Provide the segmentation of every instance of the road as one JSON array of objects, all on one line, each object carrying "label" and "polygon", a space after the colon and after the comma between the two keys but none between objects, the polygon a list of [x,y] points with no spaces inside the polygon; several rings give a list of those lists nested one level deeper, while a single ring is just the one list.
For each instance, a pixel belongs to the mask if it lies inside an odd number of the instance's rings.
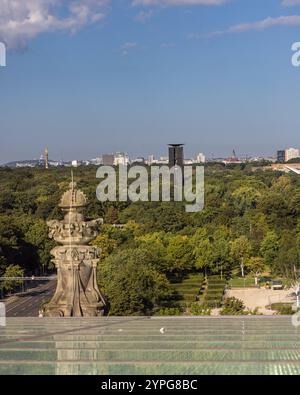
[{"label": "road", "polygon": [[51,280],[47,282],[30,289],[23,293],[20,293],[4,300],[6,308],[6,317],[37,317],[39,313],[40,308],[43,303],[50,300],[53,295],[56,288],[56,280]]}]

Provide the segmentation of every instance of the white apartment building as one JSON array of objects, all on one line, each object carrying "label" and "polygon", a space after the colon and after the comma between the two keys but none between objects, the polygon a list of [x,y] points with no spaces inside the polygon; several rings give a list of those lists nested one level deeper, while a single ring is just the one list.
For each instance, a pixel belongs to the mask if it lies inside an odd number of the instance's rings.
[{"label": "white apartment building", "polygon": [[78,167],[80,165],[80,161],[76,160],[72,160],[71,162],[71,166],[74,167]]},{"label": "white apartment building", "polygon": [[130,160],[129,155],[123,152],[117,152],[114,157],[114,164],[115,166],[122,165],[126,165],[130,164]]},{"label": "white apartment building", "polygon": [[286,162],[292,159],[297,158],[300,156],[299,153],[299,149],[291,148],[285,150],[285,160]]}]

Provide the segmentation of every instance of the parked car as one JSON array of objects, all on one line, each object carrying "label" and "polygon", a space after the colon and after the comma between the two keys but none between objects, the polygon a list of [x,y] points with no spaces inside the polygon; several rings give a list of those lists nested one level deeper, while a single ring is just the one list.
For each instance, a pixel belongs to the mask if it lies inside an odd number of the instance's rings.
[{"label": "parked car", "polygon": [[278,280],[273,280],[272,283],[272,290],[283,290],[284,286],[283,288],[283,284],[282,281]]}]

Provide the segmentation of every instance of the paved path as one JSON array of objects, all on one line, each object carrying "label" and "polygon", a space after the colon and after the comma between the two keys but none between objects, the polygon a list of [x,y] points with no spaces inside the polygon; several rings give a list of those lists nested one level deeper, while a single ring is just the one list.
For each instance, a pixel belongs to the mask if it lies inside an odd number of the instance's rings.
[{"label": "paved path", "polygon": [[34,288],[32,288],[23,293],[18,294],[8,298],[4,302],[6,306],[6,313],[7,317],[37,317],[41,306],[44,302],[50,300],[56,288],[56,280],[51,280],[47,282]]},{"label": "paved path", "polygon": [[246,307],[250,309],[254,309],[258,307],[260,312],[266,315],[271,315],[275,312],[265,307],[273,303],[290,303],[294,302],[294,298],[291,296],[292,290],[275,290],[260,288],[261,289],[253,288],[244,288],[242,289],[232,289],[226,292],[226,297],[235,297],[243,301]]}]

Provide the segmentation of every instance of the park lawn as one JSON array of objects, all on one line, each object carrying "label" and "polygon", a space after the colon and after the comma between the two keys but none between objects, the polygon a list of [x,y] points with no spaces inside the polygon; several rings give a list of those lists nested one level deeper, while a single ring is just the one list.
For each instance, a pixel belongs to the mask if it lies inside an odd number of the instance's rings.
[{"label": "park lawn", "polygon": [[244,278],[234,278],[230,279],[228,284],[230,288],[235,288],[252,287],[256,287],[255,283],[255,279],[252,277],[246,277]]}]

